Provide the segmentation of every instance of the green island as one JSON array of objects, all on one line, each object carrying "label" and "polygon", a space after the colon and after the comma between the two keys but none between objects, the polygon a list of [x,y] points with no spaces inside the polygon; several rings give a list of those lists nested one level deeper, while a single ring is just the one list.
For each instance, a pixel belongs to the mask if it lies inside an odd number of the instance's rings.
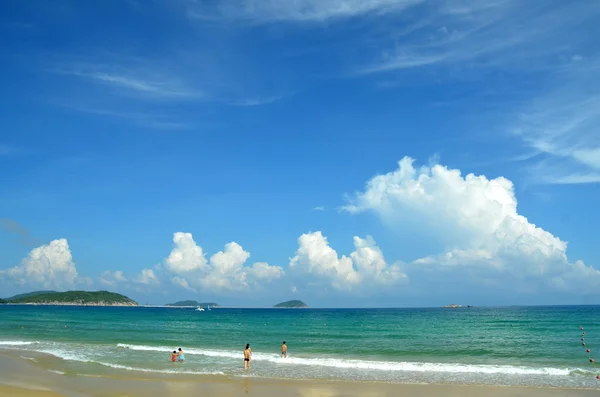
[{"label": "green island", "polygon": [[55,293],[58,291],[50,290],[43,290],[39,291],[34,291],[32,292],[19,294],[5,299],[7,302],[16,300],[21,298],[25,298],[37,295],[51,293]]},{"label": "green island", "polygon": [[299,300],[289,300],[291,301],[282,302],[277,304],[272,307],[276,308],[308,308],[308,306],[303,302]]},{"label": "green island", "polygon": [[123,295],[106,291],[79,291],[51,292],[39,291],[38,293],[22,294],[12,298],[5,299],[6,303],[15,304],[28,304],[51,305],[70,305],[93,306],[138,306],[137,302]]},{"label": "green island", "polygon": [[6,300],[0,298],[0,304],[6,304],[7,302],[8,301],[4,301]]},{"label": "green island", "polygon": [[177,301],[179,302],[165,304],[165,306],[174,307],[207,307],[216,308],[220,307],[217,303],[211,302],[198,302],[194,300],[185,300],[183,301]]}]

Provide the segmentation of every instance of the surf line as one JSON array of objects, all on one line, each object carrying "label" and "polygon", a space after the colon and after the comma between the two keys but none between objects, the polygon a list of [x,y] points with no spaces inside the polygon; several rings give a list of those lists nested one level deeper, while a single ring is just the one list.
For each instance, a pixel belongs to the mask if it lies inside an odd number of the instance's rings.
[{"label": "surf line", "polygon": [[[580,326],[581,334],[581,342],[582,346],[586,349],[586,354],[587,352],[589,362],[592,366],[594,372],[596,372],[596,363],[594,358],[593,358],[591,349],[588,347],[585,338],[585,334],[586,336],[585,330],[583,326]],[[600,380],[600,373],[598,373],[596,377],[596,379]]]}]

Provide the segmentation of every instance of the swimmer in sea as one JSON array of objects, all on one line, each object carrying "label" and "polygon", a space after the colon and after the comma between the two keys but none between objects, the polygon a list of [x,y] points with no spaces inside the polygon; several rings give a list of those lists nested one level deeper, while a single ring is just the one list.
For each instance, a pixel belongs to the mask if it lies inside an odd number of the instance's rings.
[{"label": "swimmer in sea", "polygon": [[183,362],[185,359],[184,353],[182,349],[180,347],[178,350],[177,357],[178,355],[177,361]]},{"label": "swimmer in sea", "polygon": [[252,353],[250,348],[250,344],[247,344],[245,349],[244,352],[244,369],[249,369],[250,367],[250,362]]},{"label": "swimmer in sea", "polygon": [[287,348],[286,341],[283,341],[281,348],[281,354],[282,358],[287,358]]},{"label": "swimmer in sea", "polygon": [[172,362],[176,362],[177,360],[177,352],[175,351],[173,351],[171,356],[171,360]]}]

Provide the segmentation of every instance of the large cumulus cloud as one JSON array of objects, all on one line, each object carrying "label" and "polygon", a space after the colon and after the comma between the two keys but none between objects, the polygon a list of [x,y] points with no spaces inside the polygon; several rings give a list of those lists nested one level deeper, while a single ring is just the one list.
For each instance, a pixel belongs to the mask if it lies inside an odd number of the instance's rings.
[{"label": "large cumulus cloud", "polygon": [[440,165],[416,168],[413,159],[406,157],[400,161],[397,169],[386,174],[377,175],[368,181],[364,190],[353,195],[343,209],[351,213],[373,212],[388,226],[393,229],[417,228],[445,247],[442,251],[414,260],[413,265],[442,268],[469,269],[478,274],[504,275],[513,279],[540,280],[547,286],[581,292],[583,286],[588,292],[600,290],[600,271],[579,261],[572,264],[567,257],[567,243],[531,222],[517,211],[517,201],[512,182],[502,177],[489,179],[481,175],[470,174],[463,176],[459,170]]},{"label": "large cumulus cloud", "polygon": [[1,277],[18,284],[34,288],[44,288],[65,289],[73,287],[76,285],[91,285],[91,279],[79,276],[73,258],[68,242],[65,238],[53,240],[48,244],[42,245],[31,250],[26,257],[21,260],[20,264],[14,267],[0,272]]}]

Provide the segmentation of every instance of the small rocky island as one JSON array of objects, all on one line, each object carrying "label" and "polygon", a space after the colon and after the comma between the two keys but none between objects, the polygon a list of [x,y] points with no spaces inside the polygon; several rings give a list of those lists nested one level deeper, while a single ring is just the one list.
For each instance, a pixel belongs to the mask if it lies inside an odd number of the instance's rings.
[{"label": "small rocky island", "polygon": [[308,308],[308,306],[303,302],[299,300],[289,300],[291,301],[282,302],[277,304],[272,307],[276,308]]},{"label": "small rocky island", "polygon": [[78,291],[52,292],[41,291],[37,292],[18,295],[14,297],[5,299],[6,303],[11,304],[57,305],[88,306],[138,306],[137,302],[123,295],[106,291]]},{"label": "small rocky island", "polygon": [[183,301],[177,301],[179,302],[165,304],[165,306],[172,307],[205,307],[216,308],[220,307],[219,304],[212,302],[198,302],[194,300],[185,300]]}]

